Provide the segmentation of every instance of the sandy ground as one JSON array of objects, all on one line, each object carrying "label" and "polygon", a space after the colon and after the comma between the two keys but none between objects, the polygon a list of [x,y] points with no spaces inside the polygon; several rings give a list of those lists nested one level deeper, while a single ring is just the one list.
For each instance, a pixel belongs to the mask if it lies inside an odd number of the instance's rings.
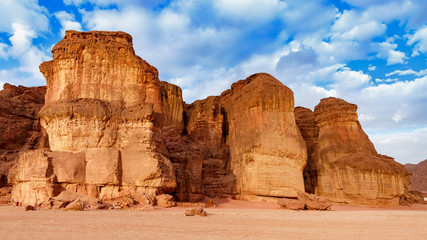
[{"label": "sandy ground", "polygon": [[0,239],[170,239],[347,239],[427,239],[427,205],[416,205],[412,207],[376,208],[353,206],[334,206],[333,211],[294,211],[279,209],[275,203],[257,203],[241,201],[230,201],[219,205],[218,208],[206,208],[209,216],[205,217],[196,216],[187,218],[183,214],[186,208],[177,207],[169,209],[161,209],[147,212],[106,210],[75,212],[69,212],[58,210],[42,210],[25,212],[22,207],[0,206]]}]

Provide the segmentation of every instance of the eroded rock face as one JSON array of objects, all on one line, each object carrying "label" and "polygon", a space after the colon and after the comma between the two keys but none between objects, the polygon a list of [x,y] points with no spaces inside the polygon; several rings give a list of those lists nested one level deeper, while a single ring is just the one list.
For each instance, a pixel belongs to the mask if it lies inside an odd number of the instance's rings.
[{"label": "eroded rock face", "polygon": [[8,173],[16,162],[18,156],[18,152],[30,149],[42,148],[47,146],[47,136],[40,126],[37,114],[44,104],[44,96],[46,91],[46,87],[31,87],[15,86],[5,83],[0,94],[0,181],[0,187],[8,184],[8,177],[10,180],[14,172]]},{"label": "eroded rock face", "polygon": [[391,158],[377,153],[372,143],[362,129],[357,119],[357,106],[336,98],[327,98],[322,100],[315,108],[314,112],[316,125],[319,129],[319,133],[317,143],[311,160],[317,168],[317,183],[315,189],[315,193],[320,196],[324,196],[335,202],[363,204],[375,204],[398,205],[400,197],[409,191],[410,179],[410,173],[400,164],[396,162]]},{"label": "eroded rock face", "polygon": [[[39,114],[41,119],[41,125],[46,129],[49,139],[51,153],[46,153],[52,163],[54,170],[54,183],[63,189],[93,196],[105,197],[129,190],[150,194],[172,193],[176,187],[176,180],[174,168],[168,157],[168,153],[163,140],[161,130],[164,124],[176,124],[176,117],[173,113],[175,105],[169,106],[168,112],[163,112],[162,85],[158,78],[158,71],[134,53],[131,36],[122,32],[85,32],[67,31],[64,38],[52,50],[54,60],[41,64],[40,69],[47,81],[45,103]],[[15,194],[14,198],[19,201],[26,201],[24,195]]]},{"label": "eroded rock face", "polygon": [[319,133],[319,129],[315,123],[315,119],[314,112],[307,108],[300,107],[296,107],[294,112],[297,125],[301,132],[301,134],[306,143],[307,147],[308,162],[304,170],[304,177],[305,191],[308,193],[314,194],[317,183],[317,171],[316,160],[315,162],[312,156],[317,146],[318,139]]},{"label": "eroded rock face", "polygon": [[[14,180],[13,200],[29,204],[43,201],[64,191],[83,195],[105,201],[121,201],[142,202],[157,195],[172,196],[179,201],[199,201],[206,197],[230,196],[245,199],[255,199],[259,197],[297,197],[297,192],[305,190],[336,202],[374,204],[398,204],[399,199],[409,188],[409,174],[390,158],[378,154],[357,120],[356,106],[339,99],[329,98],[322,101],[313,112],[304,108],[294,108],[294,100],[292,91],[275,78],[265,73],[255,74],[234,84],[220,95],[211,97],[188,104],[183,103],[181,88],[172,84],[159,81],[157,70],[134,54],[131,35],[121,32],[85,32],[67,31],[64,39],[53,48],[53,60],[42,64],[39,68],[47,79],[46,101],[39,114],[41,124],[49,137],[49,145],[32,143],[28,149],[46,148],[23,152],[18,158]],[[16,96],[19,89],[9,88],[8,96]]]},{"label": "eroded rock face", "polygon": [[231,90],[227,93],[223,93],[224,103],[224,108],[227,114],[228,130],[227,143],[230,149],[230,166],[236,178],[237,190],[243,195],[255,195],[281,197],[295,197],[297,191],[304,191],[304,185],[302,173],[307,161],[307,152],[306,145],[295,122],[294,111],[294,100],[292,91],[275,78],[267,74],[255,74],[242,81],[233,84]]},{"label": "eroded rock face", "polygon": [[207,194],[237,194],[244,198],[255,196],[295,197],[297,191],[304,191],[302,172],[307,160],[306,146],[295,123],[294,112],[294,101],[292,91],[273,77],[267,74],[255,74],[246,79],[233,84],[231,89],[224,92],[219,97],[211,97],[194,103],[186,109],[187,122],[186,129],[190,138],[206,147],[209,153],[203,164],[204,184]]},{"label": "eroded rock face", "polygon": [[415,191],[419,191],[425,193],[427,193],[427,160],[425,160],[417,164],[406,164],[405,166],[412,174],[412,179],[411,190]]}]

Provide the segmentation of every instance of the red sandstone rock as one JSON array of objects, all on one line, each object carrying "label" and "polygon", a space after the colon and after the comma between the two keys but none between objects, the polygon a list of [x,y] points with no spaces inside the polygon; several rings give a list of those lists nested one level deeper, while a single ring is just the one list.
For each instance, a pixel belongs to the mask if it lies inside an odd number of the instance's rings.
[{"label": "red sandstone rock", "polygon": [[[324,196],[335,202],[363,204],[398,205],[400,197],[408,192],[410,181],[410,176],[408,171],[400,164],[389,157],[377,154],[376,150],[366,134],[363,131],[357,119],[357,106],[336,98],[323,99],[316,107],[314,112],[315,118],[315,124],[314,128],[319,127],[319,133],[317,141],[314,146],[314,152],[309,160],[314,162],[308,164],[314,166],[317,171],[317,177],[315,189],[315,193],[320,196]],[[312,133],[318,131],[311,129]]]},{"label": "red sandstone rock", "polygon": [[[284,197],[296,197],[298,191],[306,190],[339,202],[378,204],[397,204],[401,196],[407,193],[409,185],[407,172],[390,158],[377,154],[373,145],[357,121],[356,105],[334,98],[325,99],[316,107],[314,114],[310,109],[294,108],[293,92],[269,74],[260,73],[234,83],[230,89],[217,96],[187,104],[183,102],[180,87],[159,80],[157,70],[134,54],[131,35],[121,32],[85,32],[67,31],[64,39],[53,48],[53,60],[42,64],[40,68],[47,81],[46,103],[40,112],[41,122],[49,137],[50,150],[21,153],[16,169],[14,200],[30,203],[46,200],[64,190],[98,198],[107,201],[127,197],[137,201],[143,196],[171,194],[179,201],[199,201],[205,196],[236,196],[240,198],[253,198],[259,196]],[[2,96],[17,96],[20,90],[9,86]],[[47,145],[38,144],[40,137],[30,137],[30,149]],[[36,131],[35,136],[41,135]]]},{"label": "red sandstone rock", "polygon": [[65,211],[83,211],[84,207],[84,202],[79,199],[76,199],[65,207]]},{"label": "red sandstone rock", "polygon": [[187,129],[188,135],[192,140],[205,146],[209,154],[203,163],[205,175],[204,180],[208,180],[203,185],[208,186],[216,182],[213,189],[223,189],[222,194],[238,194],[243,197],[256,196],[296,197],[296,192],[304,189],[304,183],[302,179],[302,172],[307,160],[306,146],[295,123],[293,92],[273,77],[267,74],[256,74],[233,84],[231,89],[224,92],[220,96],[198,101],[186,107]]},{"label": "red sandstone rock", "polygon": [[297,200],[281,198],[277,200],[277,204],[278,203],[280,207],[292,210],[305,210],[306,208],[306,204],[303,202]]},{"label": "red sandstone rock", "polygon": [[297,192],[298,200],[299,201],[305,204],[305,205],[308,210],[327,210],[331,208],[332,204],[327,198],[319,196],[313,195],[315,194],[310,194],[303,192]]},{"label": "red sandstone rock", "polygon": [[194,215],[205,216],[203,217],[207,216],[206,210],[205,212],[203,208],[203,207],[198,206],[190,209],[187,209],[184,214],[186,216],[196,216]]},{"label": "red sandstone rock", "polygon": [[427,160],[425,160],[415,165],[406,164],[405,166],[412,174],[412,179],[411,190],[427,193]]},{"label": "red sandstone rock", "polygon": [[45,87],[31,87],[15,86],[5,83],[0,93],[0,187],[8,184],[8,178],[10,183],[10,179],[12,178],[13,172],[9,176],[9,171],[13,166],[17,159],[17,153],[24,150],[33,149],[46,146],[47,140],[47,136],[40,128],[39,121],[37,115],[44,103]]},{"label": "red sandstone rock", "polygon": [[163,195],[156,196],[156,202],[157,206],[165,208],[168,208],[176,206],[176,204],[174,200],[173,196],[166,194],[161,194]]}]

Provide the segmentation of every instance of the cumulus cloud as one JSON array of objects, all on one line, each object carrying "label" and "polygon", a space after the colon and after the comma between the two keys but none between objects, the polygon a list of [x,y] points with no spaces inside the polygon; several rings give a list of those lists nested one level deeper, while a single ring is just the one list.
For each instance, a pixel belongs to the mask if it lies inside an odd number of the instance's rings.
[{"label": "cumulus cloud", "polygon": [[422,70],[418,71],[418,72],[411,69],[406,69],[408,70],[396,70],[392,72],[388,73],[385,74],[386,77],[393,76],[391,75],[405,76],[410,75],[414,75],[418,77],[421,77],[427,75],[427,69]]},{"label": "cumulus cloud", "polygon": [[412,55],[414,56],[418,56],[421,53],[426,53],[427,51],[427,26],[424,26],[415,32],[415,34],[409,37],[408,44],[410,45],[414,45],[414,50]]},{"label": "cumulus cloud", "polygon": [[404,52],[399,51],[395,50],[397,48],[397,44],[387,41],[388,42],[383,42],[379,44],[380,48],[380,51],[377,55],[377,57],[388,60],[387,61],[387,65],[392,65],[400,63],[402,63],[402,65],[407,58]]},{"label": "cumulus cloud", "polygon": [[55,16],[59,21],[62,27],[60,31],[62,36],[64,36],[66,30],[73,30],[82,31],[82,27],[80,23],[75,20],[75,16],[72,14],[68,13],[64,11],[59,11],[54,13]]},{"label": "cumulus cloud", "polygon": [[407,130],[403,129],[399,131],[390,132],[386,133],[368,132],[370,138],[379,153],[391,156],[395,158],[395,160],[401,163],[411,163],[416,164],[421,161],[427,159],[427,148],[424,146],[427,146],[427,128],[419,128]]},{"label": "cumulus cloud", "polygon": [[46,15],[48,10],[38,5],[38,0],[27,0],[23,1],[11,0],[2,0],[0,4],[0,32],[5,32],[12,33],[14,30],[12,24],[17,23],[22,25],[29,26],[31,30],[38,31],[48,31],[49,27],[49,21]]},{"label": "cumulus cloud", "polygon": [[275,18],[287,5],[282,1],[276,0],[237,0],[233,1],[225,0],[218,0],[213,2],[214,8],[218,13],[221,17],[229,18],[235,21],[239,22],[241,21],[245,23],[258,25],[265,22]]}]

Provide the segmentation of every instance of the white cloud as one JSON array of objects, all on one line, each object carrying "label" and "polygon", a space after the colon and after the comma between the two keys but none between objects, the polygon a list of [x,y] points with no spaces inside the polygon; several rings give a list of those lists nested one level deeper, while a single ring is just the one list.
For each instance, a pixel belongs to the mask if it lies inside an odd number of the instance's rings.
[{"label": "white cloud", "polygon": [[73,30],[82,31],[82,27],[80,23],[76,21],[74,15],[71,14],[64,11],[59,11],[54,13],[55,16],[59,21],[62,27],[60,31],[62,36],[64,36],[66,30]]},{"label": "white cloud", "polygon": [[396,51],[395,49],[397,48],[397,44],[390,42],[386,41],[388,42],[383,42],[379,44],[380,48],[380,52],[377,55],[377,57],[388,60],[387,61],[387,65],[392,65],[400,63],[403,64],[404,62],[407,58],[404,52]]},{"label": "white cloud", "polygon": [[427,159],[427,127],[410,130],[398,129],[397,131],[385,133],[368,132],[369,137],[374,144],[377,150],[380,154],[384,154],[395,158],[395,160],[403,164],[407,163],[411,163],[415,164],[426,159]]},{"label": "white cloud", "polygon": [[368,67],[368,70],[371,71],[375,71],[376,70],[376,66],[374,66],[370,64]]},{"label": "white cloud", "polygon": [[406,69],[408,70],[396,70],[392,72],[388,73],[385,74],[386,78],[387,77],[394,75],[404,76],[409,75],[414,75],[418,77],[422,77],[426,75],[427,75],[427,69],[421,70],[417,72],[411,69]]},{"label": "white cloud", "polygon": [[218,11],[219,15],[226,18],[230,18],[234,21],[238,22],[242,21],[246,23],[258,25],[274,18],[287,6],[283,1],[275,0],[235,0],[231,1],[227,0],[216,0],[218,1],[213,1],[213,5],[216,11]]},{"label": "white cloud", "polygon": [[427,26],[424,26],[416,31],[415,34],[410,37],[409,36],[408,44],[410,45],[414,45],[413,56],[417,56],[421,53],[426,53],[427,51]]},{"label": "white cloud", "polygon": [[84,0],[63,0],[64,4],[67,5],[72,5],[79,6],[86,1]]},{"label": "white cloud", "polygon": [[401,75],[399,76],[406,75],[414,75],[418,72],[416,72],[411,69],[407,69],[409,70],[396,70],[390,73],[385,74],[386,78],[387,77],[394,75]]},{"label": "white cloud", "polygon": [[19,57],[23,54],[31,47],[32,43],[32,39],[36,37],[36,33],[27,26],[23,25],[19,23],[12,23],[13,33],[13,34],[9,39],[12,45],[12,46],[9,51],[9,54],[15,57]]},{"label": "white cloud", "polygon": [[45,32],[49,30],[49,22],[47,16],[46,18],[47,11],[45,8],[38,5],[38,0],[26,0],[22,1],[12,0],[2,0],[0,3],[0,32],[5,32],[12,33],[14,30],[12,24],[16,23],[27,26],[33,31],[38,32],[38,31]]}]

